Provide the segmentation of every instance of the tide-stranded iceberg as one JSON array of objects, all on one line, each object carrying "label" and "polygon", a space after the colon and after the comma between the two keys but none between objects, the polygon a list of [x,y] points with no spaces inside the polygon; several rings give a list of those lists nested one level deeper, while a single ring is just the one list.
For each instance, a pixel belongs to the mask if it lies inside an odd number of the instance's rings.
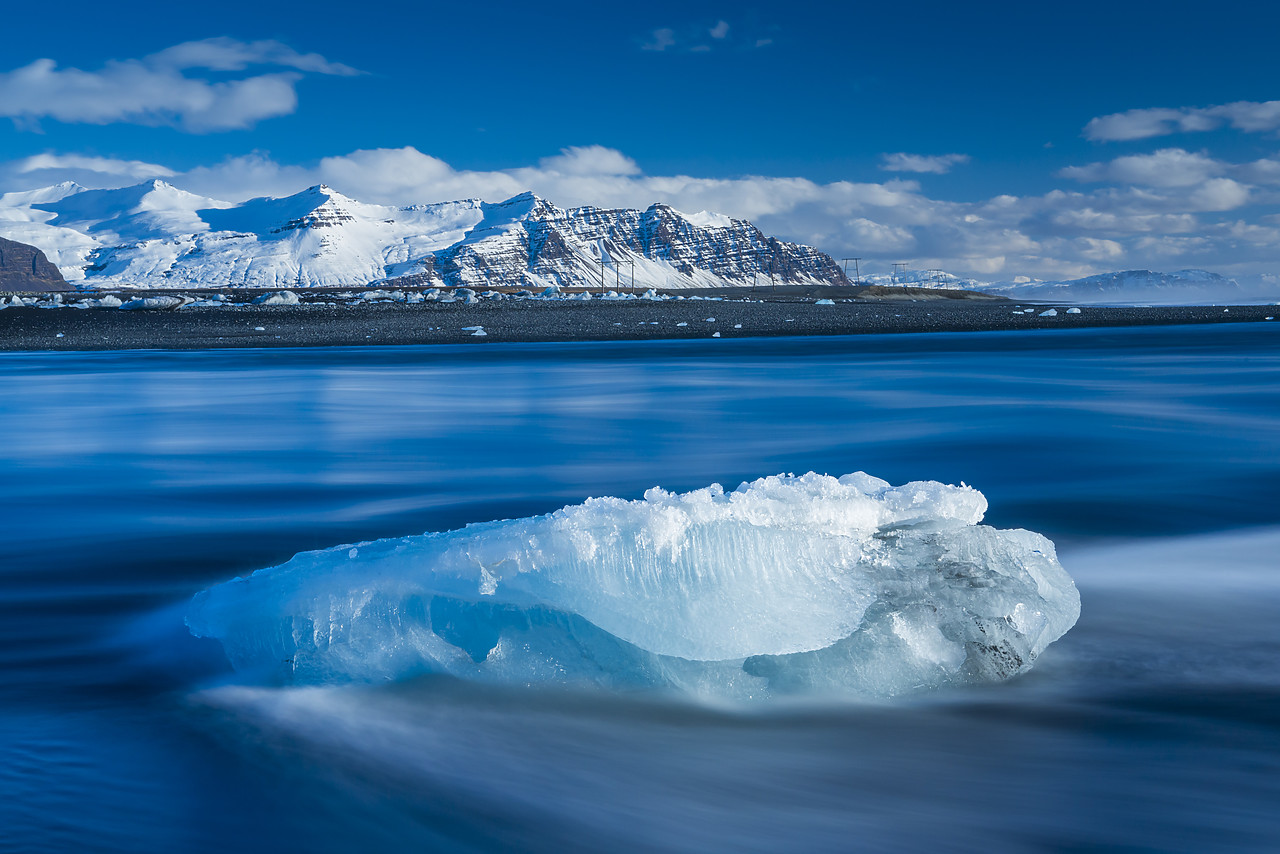
[{"label": "tide-stranded iceberg", "polygon": [[948,685],[1003,680],[1027,670],[1042,651],[1074,625],[1079,613],[1079,595],[1046,537],[1024,530],[998,530],[980,524],[987,500],[974,488],[919,481],[896,487],[862,472],[836,477],[813,474],[764,477],[727,493],[718,484],[679,495],[654,487],[639,501],[599,497],[540,517],[468,525],[464,529],[301,553],[284,564],[197,593],[186,618],[193,635],[219,639],[234,667],[254,679],[291,684],[396,680],[429,673],[516,684],[547,683],[675,691],[709,699],[753,699],[800,694],[886,697]]}]

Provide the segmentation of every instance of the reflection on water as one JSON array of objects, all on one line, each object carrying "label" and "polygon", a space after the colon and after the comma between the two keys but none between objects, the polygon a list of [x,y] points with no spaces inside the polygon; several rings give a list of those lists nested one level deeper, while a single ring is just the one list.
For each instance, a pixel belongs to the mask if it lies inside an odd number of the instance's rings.
[{"label": "reflection on water", "polygon": [[[196,353],[5,354],[0,384],[0,845],[22,850],[603,850],[1071,850],[1274,850],[1280,842],[1277,721],[1280,588],[1273,560],[1280,543],[1280,336],[1268,326],[798,340]],[[1055,539],[1084,599],[1081,622],[1018,682],[892,706],[782,707],[762,712],[699,708],[654,697],[560,695],[429,682],[359,689],[253,690],[231,684],[217,646],[195,641],[180,626],[184,600],[208,584],[283,560],[298,550],[548,511],[590,495],[636,496],[655,483],[676,490],[807,470],[973,483],[991,499],[990,524],[1039,530]]]}]

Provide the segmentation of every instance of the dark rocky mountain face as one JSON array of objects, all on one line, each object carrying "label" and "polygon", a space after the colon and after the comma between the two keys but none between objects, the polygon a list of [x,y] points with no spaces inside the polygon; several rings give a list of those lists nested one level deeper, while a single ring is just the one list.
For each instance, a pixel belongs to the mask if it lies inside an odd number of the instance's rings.
[{"label": "dark rocky mountain face", "polygon": [[533,284],[533,277],[567,286],[609,286],[636,281],[646,286],[687,286],[692,283],[663,279],[663,270],[682,277],[705,277],[707,284],[798,283],[845,285],[849,282],[833,259],[814,248],[769,238],[748,221],[724,218],[722,224],[697,225],[666,205],[658,204],[644,210],[587,207],[563,210],[535,197],[524,196],[492,208],[499,209],[521,199],[532,202],[530,209],[512,220],[521,227],[485,229],[483,223],[476,230],[489,232],[481,239],[467,241],[435,254],[434,272],[441,284],[473,286]]},{"label": "dark rocky mountain face", "polygon": [[59,271],[46,257],[42,251],[32,246],[0,237],[0,291],[17,292],[42,292],[72,290]]}]

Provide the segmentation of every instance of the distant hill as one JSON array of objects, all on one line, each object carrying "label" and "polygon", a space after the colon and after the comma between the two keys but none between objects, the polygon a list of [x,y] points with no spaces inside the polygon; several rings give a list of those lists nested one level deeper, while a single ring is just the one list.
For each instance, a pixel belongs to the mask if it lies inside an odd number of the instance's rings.
[{"label": "distant hill", "polygon": [[1016,299],[1025,299],[1080,302],[1134,302],[1151,303],[1228,302],[1246,297],[1245,292],[1236,281],[1208,271],[1190,269],[1167,273],[1139,270],[1114,272],[1065,281],[987,285],[986,290]]},{"label": "distant hill", "polygon": [[966,289],[1016,299],[1085,303],[1197,304],[1280,298],[1280,289],[1269,295],[1247,290],[1233,279],[1203,270],[1187,269],[1168,273],[1145,270],[1118,271],[1069,280],[1047,281],[1022,278],[1017,280],[992,282],[960,277],[940,270],[909,270],[890,275],[863,276],[862,282],[889,287],[909,286],[936,289]]}]

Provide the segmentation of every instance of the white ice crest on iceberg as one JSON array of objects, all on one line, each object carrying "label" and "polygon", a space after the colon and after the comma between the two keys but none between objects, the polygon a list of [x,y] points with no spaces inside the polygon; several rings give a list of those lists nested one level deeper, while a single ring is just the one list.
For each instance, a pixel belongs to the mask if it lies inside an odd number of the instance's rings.
[{"label": "white ice crest on iceberg", "polygon": [[1004,679],[1026,670],[1047,645],[1070,629],[1079,615],[1079,595],[1047,539],[1030,531],[1002,531],[978,524],[986,509],[985,497],[970,487],[918,481],[897,487],[862,473],[833,477],[813,474],[761,478],[727,493],[718,484],[679,495],[654,487],[639,501],[599,497],[540,517],[476,524],[457,530],[298,554],[287,563],[198,593],[186,620],[195,635],[219,639],[235,668],[270,680],[300,683],[396,679],[432,672],[492,681],[562,683],[677,690],[708,697],[753,698],[800,693],[888,696],[937,686]]}]

